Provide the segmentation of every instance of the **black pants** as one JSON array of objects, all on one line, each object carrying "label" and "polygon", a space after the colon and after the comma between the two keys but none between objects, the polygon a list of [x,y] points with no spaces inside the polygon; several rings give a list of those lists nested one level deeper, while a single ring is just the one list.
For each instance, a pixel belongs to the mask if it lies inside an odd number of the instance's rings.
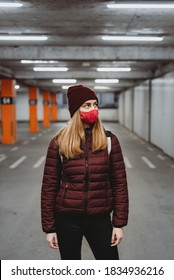
[{"label": "black pants", "polygon": [[118,260],[119,258],[118,253],[117,246],[111,247],[112,226],[109,213],[108,215],[93,216],[69,214],[58,214],[56,219],[57,223],[57,228],[58,242],[62,261],[63,260],[81,260],[81,253],[82,239],[84,235],[94,255],[95,259],[100,260]]}]

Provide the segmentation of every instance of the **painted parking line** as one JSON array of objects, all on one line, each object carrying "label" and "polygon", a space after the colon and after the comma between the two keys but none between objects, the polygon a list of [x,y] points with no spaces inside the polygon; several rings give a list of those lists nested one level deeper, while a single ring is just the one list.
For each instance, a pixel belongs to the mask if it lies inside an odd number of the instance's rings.
[{"label": "painted parking line", "polygon": [[23,142],[23,145],[26,145],[30,142],[27,140]]},{"label": "painted parking line", "polygon": [[146,148],[150,151],[154,151],[155,150],[151,147],[149,146]]},{"label": "painted parking line", "polygon": [[156,167],[147,157],[141,156],[141,158],[150,168],[155,169]]},{"label": "painted parking line", "polygon": [[1,162],[7,158],[8,157],[4,154],[0,154],[0,162]]},{"label": "painted parking line", "polygon": [[34,141],[35,140],[38,138],[35,136],[31,137],[30,139]]},{"label": "painted parking line", "polygon": [[33,168],[37,168],[41,166],[45,160],[45,156],[44,156],[40,157],[40,158],[33,166]]},{"label": "painted parking line", "polygon": [[125,155],[124,157],[124,161],[127,169],[128,168],[133,168],[133,167],[129,160]]},{"label": "painted parking line", "polygon": [[158,153],[157,157],[162,160],[165,160],[165,157],[159,154]]},{"label": "painted parking line", "polygon": [[19,149],[19,147],[15,146],[17,147],[13,147],[11,150],[11,151],[15,151]]},{"label": "painted parking line", "polygon": [[16,168],[16,167],[22,163],[27,157],[28,156],[23,156],[20,158],[11,165],[10,166],[9,168],[12,169]]}]

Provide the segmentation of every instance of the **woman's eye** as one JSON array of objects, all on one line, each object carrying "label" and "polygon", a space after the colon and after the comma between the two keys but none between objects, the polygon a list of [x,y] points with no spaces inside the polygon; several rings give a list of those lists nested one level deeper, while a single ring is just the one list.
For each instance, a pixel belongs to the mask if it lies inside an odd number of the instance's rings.
[{"label": "woman's eye", "polygon": [[81,107],[88,109],[92,107],[97,108],[98,108],[98,104],[91,105],[89,104],[85,104],[85,105]]}]

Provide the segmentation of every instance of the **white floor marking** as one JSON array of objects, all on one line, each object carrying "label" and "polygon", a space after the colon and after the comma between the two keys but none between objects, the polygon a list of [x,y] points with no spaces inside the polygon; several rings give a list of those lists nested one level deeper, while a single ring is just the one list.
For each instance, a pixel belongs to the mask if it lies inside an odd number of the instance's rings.
[{"label": "white floor marking", "polygon": [[16,167],[22,163],[27,157],[28,156],[23,156],[20,158],[11,165],[10,166],[9,168],[12,169],[16,168]]},{"label": "white floor marking", "polygon": [[127,168],[133,168],[133,167],[128,158],[124,156],[124,161]]},{"label": "white floor marking", "polygon": [[148,146],[147,149],[151,151],[154,151],[154,149]]},{"label": "white floor marking", "polygon": [[7,158],[8,157],[4,154],[0,154],[0,162],[1,162]]},{"label": "white floor marking", "polygon": [[25,145],[29,143],[29,141],[27,140],[23,142],[23,145]]},{"label": "white floor marking", "polygon": [[150,168],[155,169],[156,167],[149,159],[143,156],[141,156],[141,158]]},{"label": "white floor marking", "polygon": [[157,157],[162,160],[165,160],[165,157],[159,154],[158,153]]},{"label": "white floor marking", "polygon": [[44,156],[40,157],[40,158],[33,166],[33,168],[37,168],[40,167],[45,160],[45,156]]},{"label": "white floor marking", "polygon": [[15,146],[17,147],[13,147],[11,150],[11,151],[15,151],[19,149],[19,147]]}]

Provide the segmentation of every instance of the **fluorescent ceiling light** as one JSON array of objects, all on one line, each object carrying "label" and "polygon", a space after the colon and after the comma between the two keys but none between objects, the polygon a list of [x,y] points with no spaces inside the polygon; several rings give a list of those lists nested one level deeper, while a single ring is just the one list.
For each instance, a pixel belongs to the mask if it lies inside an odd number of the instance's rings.
[{"label": "fluorescent ceiling light", "polygon": [[116,67],[106,68],[108,67],[104,68],[103,67],[101,68],[97,68],[97,71],[100,72],[127,72],[131,71],[131,68],[129,67]]},{"label": "fluorescent ceiling light", "polygon": [[107,83],[105,84],[110,83],[119,83],[119,80],[117,79],[97,79],[96,78],[95,83]]},{"label": "fluorescent ceiling light", "polygon": [[163,39],[163,37],[159,36],[138,36],[140,35],[134,36],[111,36],[105,35],[107,36],[102,36],[103,41],[104,40],[123,41],[162,41]]},{"label": "fluorescent ceiling light", "polygon": [[110,87],[100,86],[94,86],[94,89],[99,89],[103,90],[112,89]]},{"label": "fluorescent ceiling light", "polygon": [[0,7],[21,7],[24,5],[22,3],[16,2],[0,2]]},{"label": "fluorescent ceiling light", "polygon": [[10,41],[14,40],[15,41],[44,41],[48,39],[48,37],[46,36],[37,36],[31,35],[33,36],[29,35],[0,35],[0,40]]},{"label": "fluorescent ceiling light", "polygon": [[68,71],[68,68],[66,67],[34,67],[33,70],[36,71],[64,71],[62,72],[67,71]]},{"label": "fluorescent ceiling light", "polygon": [[148,2],[150,3],[123,3],[111,4],[107,4],[107,7],[113,9],[125,9],[129,8],[142,9],[156,9],[160,8],[161,9],[165,8],[169,9],[174,8],[174,3],[152,3]]},{"label": "fluorescent ceiling light", "polygon": [[47,60],[21,60],[21,63],[26,64],[33,64],[37,63],[35,64],[48,63],[58,63],[58,61],[53,61],[49,60],[51,61]]},{"label": "fluorescent ceiling light", "polygon": [[62,89],[67,89],[72,85],[64,85],[63,84]]},{"label": "fluorescent ceiling light", "polygon": [[20,87],[20,85],[15,85],[15,89],[19,89]]},{"label": "fluorescent ceiling light", "polygon": [[53,79],[52,82],[55,83],[60,83],[64,84],[65,83],[72,84],[77,82],[76,79]]},{"label": "fluorescent ceiling light", "polygon": [[89,67],[91,64],[88,62],[83,62],[82,65],[84,67]]}]

